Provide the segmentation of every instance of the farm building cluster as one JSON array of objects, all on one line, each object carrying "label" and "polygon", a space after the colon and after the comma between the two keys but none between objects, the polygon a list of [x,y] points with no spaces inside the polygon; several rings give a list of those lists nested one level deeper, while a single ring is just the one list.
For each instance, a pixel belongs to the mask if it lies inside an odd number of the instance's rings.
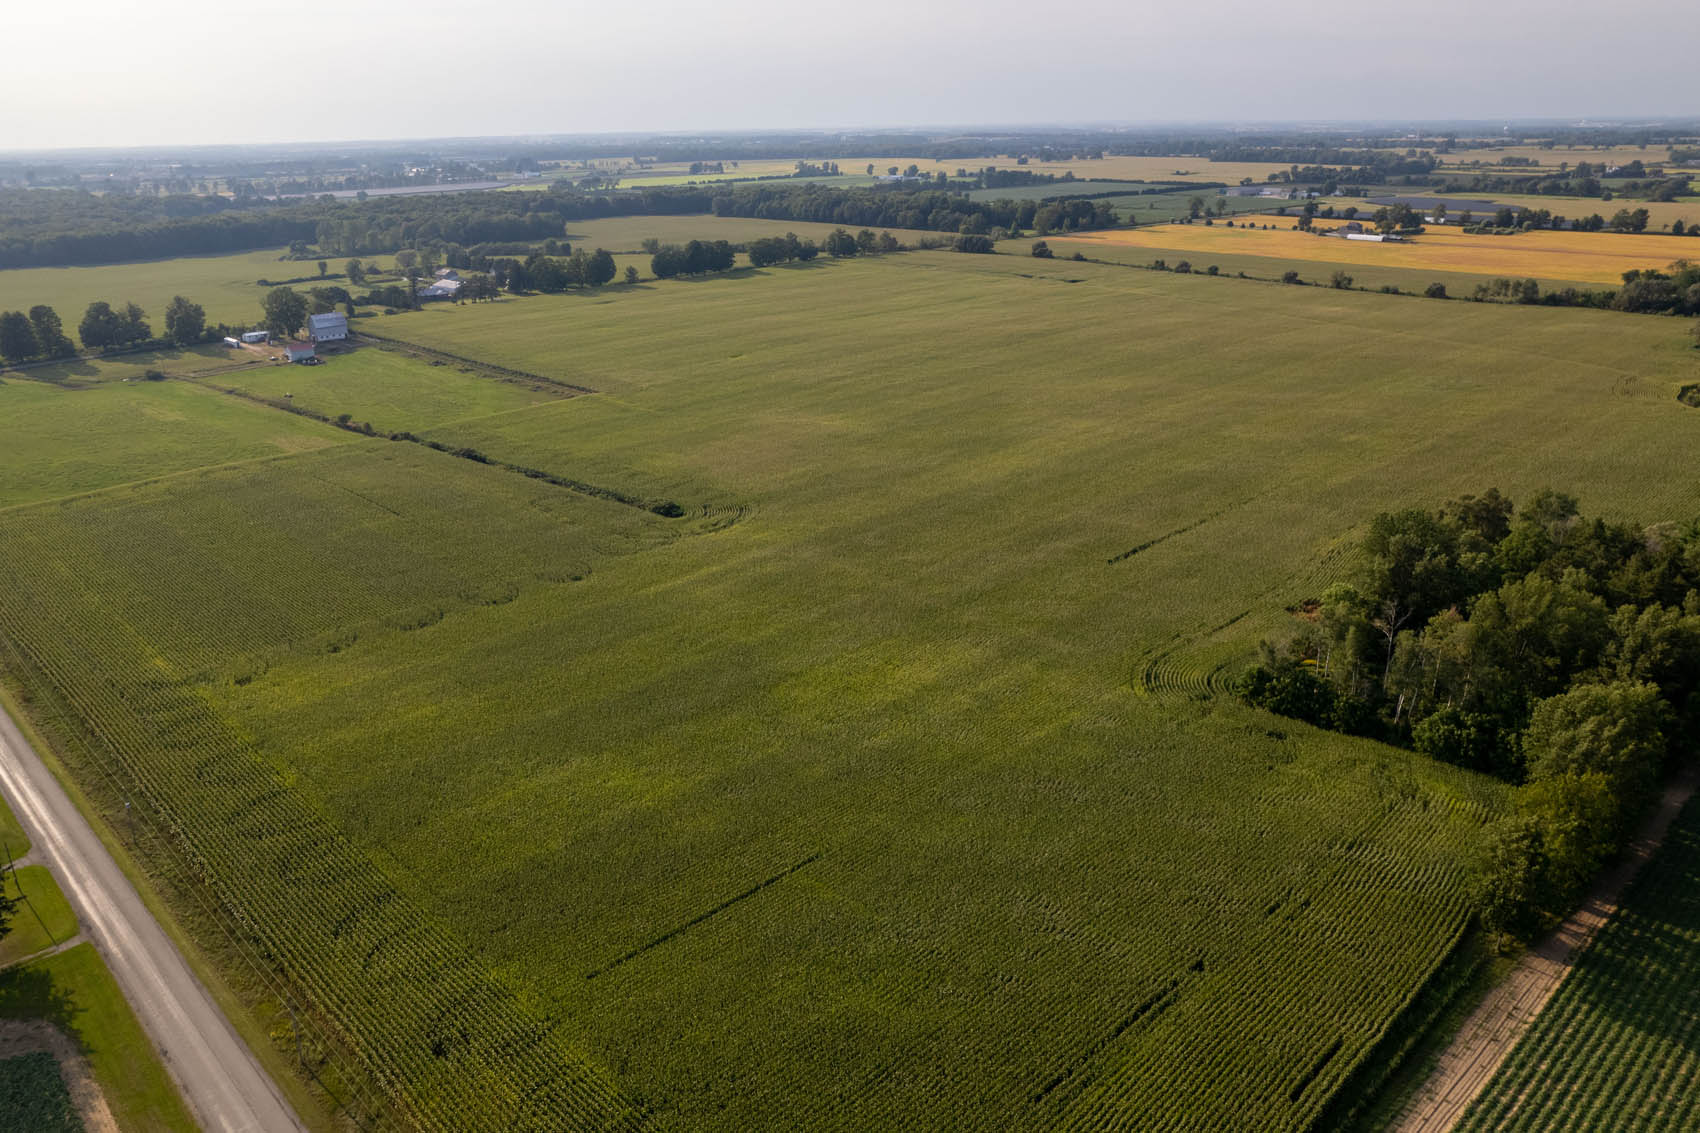
[{"label": "farm building cluster", "polygon": [[[306,341],[285,340],[282,344],[285,359],[290,362],[305,363],[318,362],[317,351],[322,344],[346,341],[349,336],[348,318],[344,313],[331,312],[309,315]],[[224,346],[235,348],[269,345],[272,340],[268,330],[252,330],[237,336],[224,337]]]}]

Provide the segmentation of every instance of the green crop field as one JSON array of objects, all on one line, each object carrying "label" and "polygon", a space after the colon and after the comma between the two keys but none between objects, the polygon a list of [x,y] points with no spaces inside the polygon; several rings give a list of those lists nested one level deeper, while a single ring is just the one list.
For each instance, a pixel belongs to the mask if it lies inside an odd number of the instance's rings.
[{"label": "green crop field", "polygon": [[[319,448],[256,462],[208,452],[205,469],[0,511],[0,655],[49,707],[87,725],[65,755],[85,780],[107,771],[132,785],[146,821],[174,829],[207,882],[414,1124],[430,1128],[1110,1128],[1306,1130],[1467,928],[1470,854],[1504,787],[1408,753],[1278,720],[1212,695],[1292,603],[1340,576],[1352,537],[1375,511],[1497,486],[1517,497],[1548,483],[1578,488],[1591,514],[1690,517],[1700,481],[1691,458],[1699,416],[1672,396],[1695,366],[1678,322],[1598,312],[1435,303],[1008,256],[914,253],[427,310],[378,323],[393,338],[599,391],[508,405],[482,375],[361,350],[292,382],[301,401],[586,486],[683,505],[678,520],[407,442],[361,438],[182,381],[41,390],[67,423],[99,392],[172,390],[200,415],[266,413]],[[129,461],[169,466],[137,430]]]},{"label": "green crop field", "polygon": [[1610,923],[1602,930],[1460,1124],[1461,1133],[1496,1131],[1684,1131],[1700,1127],[1700,1095],[1693,1086],[1700,1069],[1700,802],[1686,808]]},{"label": "green crop field", "polygon": [[0,1128],[41,1133],[85,1133],[85,1127],[76,1112],[54,1054],[43,1051],[0,1058]]}]

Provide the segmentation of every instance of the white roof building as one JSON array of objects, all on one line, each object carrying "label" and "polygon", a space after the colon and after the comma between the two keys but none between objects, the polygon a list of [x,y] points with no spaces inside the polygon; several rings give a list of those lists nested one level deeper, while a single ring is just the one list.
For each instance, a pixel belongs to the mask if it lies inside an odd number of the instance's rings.
[{"label": "white roof building", "polygon": [[308,319],[309,336],[316,342],[324,342],[345,340],[348,336],[348,324],[346,315],[335,312],[310,315]]},{"label": "white roof building", "polygon": [[440,279],[429,286],[419,290],[416,294],[420,300],[434,299],[455,299],[461,286],[461,281],[457,279]]}]

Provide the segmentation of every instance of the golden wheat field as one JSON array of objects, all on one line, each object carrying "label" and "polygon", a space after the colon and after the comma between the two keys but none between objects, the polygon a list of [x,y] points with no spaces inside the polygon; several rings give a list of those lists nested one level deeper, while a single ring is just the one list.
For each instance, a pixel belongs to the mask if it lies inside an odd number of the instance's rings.
[{"label": "golden wheat field", "polygon": [[1634,268],[1664,268],[1684,255],[1700,259],[1700,242],[1671,236],[1539,231],[1510,236],[1467,235],[1458,230],[1434,230],[1404,243],[1362,242],[1319,236],[1293,229],[1293,217],[1261,216],[1251,220],[1279,226],[1271,229],[1196,225],[1162,225],[1069,236],[1071,245],[1135,246],[1207,256],[1212,253],[1446,271],[1484,275],[1562,279],[1601,284],[1618,284],[1624,271]]}]

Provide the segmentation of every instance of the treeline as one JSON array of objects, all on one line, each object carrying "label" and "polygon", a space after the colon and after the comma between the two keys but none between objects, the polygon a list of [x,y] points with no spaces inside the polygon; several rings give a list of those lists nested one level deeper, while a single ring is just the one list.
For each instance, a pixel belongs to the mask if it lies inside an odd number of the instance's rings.
[{"label": "treeline", "polygon": [[1336,167],[1336,173],[1348,168],[1362,171],[1365,180],[1379,180],[1395,175],[1430,173],[1439,163],[1434,154],[1407,147],[1403,150],[1309,145],[1291,146],[1235,143],[1210,147],[1204,153],[1214,162],[1273,162],[1291,165],[1293,178],[1297,179],[1298,167]]},{"label": "treeline", "polygon": [[1501,301],[1529,305],[1600,308],[1643,314],[1700,315],[1700,266],[1688,265],[1670,273],[1647,269],[1631,269],[1623,274],[1623,287],[1616,289],[1580,289],[1569,287],[1543,291],[1538,281],[1530,279],[1493,278],[1478,284],[1470,298],[1476,301]]},{"label": "treeline", "polygon": [[[1599,163],[1580,162],[1571,168],[1550,172],[1515,175],[1484,173],[1469,177],[1451,176],[1434,191],[1442,193],[1479,194],[1509,193],[1597,198],[1608,201],[1619,195],[1637,196],[1654,201],[1672,201],[1692,194],[1691,180],[1685,176],[1665,176],[1656,170],[1649,172],[1638,159],[1615,168]],[[1620,180],[1614,189],[1601,179],[1609,177]]]},{"label": "treeline", "polygon": [[1700,521],[1649,527],[1584,518],[1569,495],[1542,491],[1519,510],[1497,491],[1451,501],[1436,512],[1414,509],[1377,515],[1363,541],[1355,575],[1295,611],[1295,631],[1281,643],[1264,642],[1262,659],[1235,686],[1246,702],[1330,728],[1375,737],[1518,784],[1512,813],[1493,829],[1482,876],[1484,921],[1494,930],[1526,937],[1566,913],[1599,868],[1621,848],[1656,791],[1677,742],[1700,726]]},{"label": "treeline", "polygon": [[1007,233],[1038,227],[1042,216],[1048,232],[1110,227],[1117,223],[1115,211],[1110,205],[1079,198],[1046,204],[1005,200],[975,201],[961,195],[935,189],[900,187],[864,189],[842,189],[809,185],[794,186],[742,185],[714,196],[713,211],[717,216],[809,221],[867,228],[892,228],[982,234],[1001,228]]},{"label": "treeline", "polygon": [[378,254],[429,243],[469,246],[505,242],[529,243],[564,235],[568,222],[627,215],[680,215],[709,212],[713,201],[707,189],[684,186],[603,193],[583,193],[566,189],[529,193],[474,192],[366,199],[323,199],[287,202],[256,201],[239,206],[216,197],[139,198],[47,190],[0,191],[0,268],[92,264],[292,246],[297,256]]},{"label": "treeline", "polygon": [[[572,222],[618,216],[715,214],[818,221],[870,228],[904,227],[956,232],[969,228],[1030,227],[1039,206],[1031,202],[975,202],[957,194],[908,186],[847,190],[821,186],[766,183],[737,186],[675,186],[593,193],[561,188],[529,193],[459,193],[406,197],[254,203],[242,208],[227,202],[203,206],[211,198],[183,198],[183,215],[176,215],[178,198],[111,198],[136,204],[116,206],[93,194],[38,190],[5,193],[7,222],[0,225],[0,267],[88,264],[289,246],[294,257],[373,255],[429,246],[447,250],[526,245],[563,237]],[[1113,209],[1076,203],[1056,214],[1060,228],[1103,227],[1114,223]]]},{"label": "treeline", "polygon": [[[229,332],[223,325],[208,327],[203,307],[176,295],[165,309],[165,336],[156,338],[145,311],[133,301],[117,307],[105,300],[90,302],[78,327],[78,336],[84,348],[91,351],[127,350],[149,345],[182,346],[219,339]],[[70,358],[79,353],[76,346],[64,331],[62,319],[51,306],[37,304],[26,313],[15,311],[0,313],[0,359],[9,364]]]}]

